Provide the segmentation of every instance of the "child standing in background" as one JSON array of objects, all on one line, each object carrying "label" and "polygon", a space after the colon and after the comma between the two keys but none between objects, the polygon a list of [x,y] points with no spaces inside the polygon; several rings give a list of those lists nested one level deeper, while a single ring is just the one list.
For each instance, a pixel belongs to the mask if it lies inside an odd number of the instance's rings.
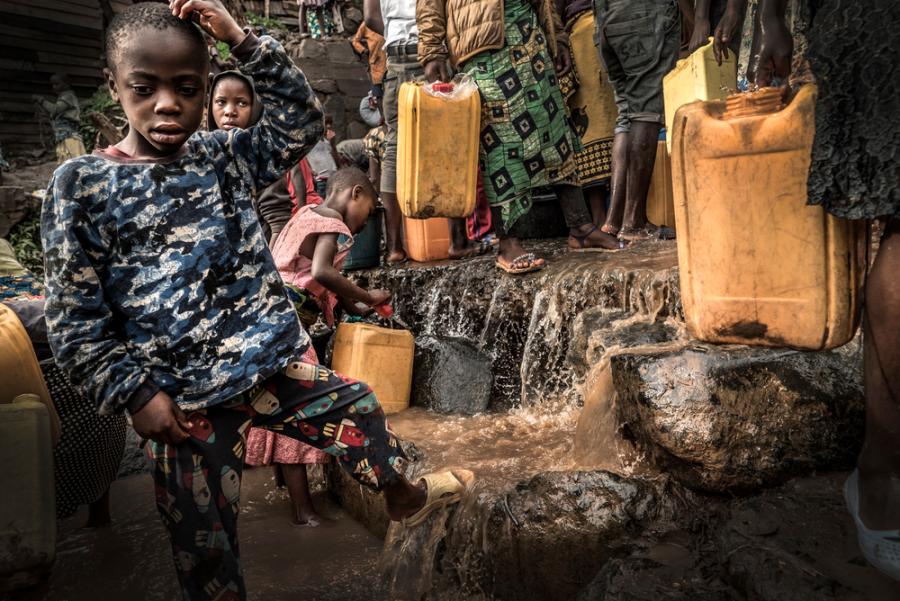
[{"label": "child standing in background", "polygon": [[48,115],[52,125],[56,146],[57,163],[61,164],[67,160],[86,154],[86,150],[80,132],[80,109],[79,102],[66,75],[62,73],[55,73],[50,80],[52,87],[57,96],[56,100],[52,101],[40,96],[34,96],[34,100],[41,111]]},{"label": "child standing in background", "polygon": [[[291,520],[294,525],[313,527],[318,526],[322,520],[313,507],[306,465],[328,463],[328,454],[294,439],[263,428],[251,428],[247,436],[245,464],[253,466],[263,466],[274,465],[281,475],[288,490],[292,506]],[[246,129],[256,124],[261,116],[263,107],[257,96],[251,79],[238,71],[227,71],[215,76],[211,88],[208,121],[211,129],[229,131],[233,129]],[[253,203],[267,240],[274,241],[292,214],[291,200],[275,194],[273,188],[283,188],[287,174],[265,189]],[[311,345],[302,358],[304,362],[314,365],[319,361]]]}]

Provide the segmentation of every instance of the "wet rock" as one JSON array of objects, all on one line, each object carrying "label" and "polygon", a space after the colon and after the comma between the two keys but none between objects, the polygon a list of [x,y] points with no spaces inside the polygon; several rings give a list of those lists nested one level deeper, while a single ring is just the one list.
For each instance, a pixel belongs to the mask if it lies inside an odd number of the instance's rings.
[{"label": "wet rock", "polygon": [[490,357],[463,339],[434,336],[421,336],[416,341],[413,382],[413,404],[423,406],[438,412],[471,415],[486,411],[488,407],[493,380]]},{"label": "wet rock", "polygon": [[626,352],[612,356],[613,383],[617,392],[619,417],[626,429],[657,466],[673,474],[688,486],[709,491],[743,493],[782,482],[795,475],[815,469],[832,469],[853,464],[862,438],[864,410],[859,347],[856,342],[834,351],[812,353],[742,347],[717,347],[699,344],[686,349],[643,354]]},{"label": "wet rock", "polygon": [[439,511],[419,528],[406,530],[393,525],[385,545],[385,566],[390,578],[392,599],[441,599],[441,591],[455,591],[459,598],[470,598],[480,594],[487,598],[548,601],[573,599],[579,590],[589,583],[601,566],[612,557],[630,555],[638,538],[646,529],[670,520],[682,510],[686,493],[666,477],[653,480],[624,478],[607,472],[553,472],[540,474],[501,494],[473,492],[461,506]]},{"label": "wet rock", "polygon": [[642,315],[630,316],[621,310],[596,307],[586,310],[577,316],[573,324],[567,359],[575,373],[582,377],[594,366],[603,360],[609,352],[615,349],[626,349],[671,341],[679,337],[679,330],[675,324],[656,319],[656,315],[648,316]]}]

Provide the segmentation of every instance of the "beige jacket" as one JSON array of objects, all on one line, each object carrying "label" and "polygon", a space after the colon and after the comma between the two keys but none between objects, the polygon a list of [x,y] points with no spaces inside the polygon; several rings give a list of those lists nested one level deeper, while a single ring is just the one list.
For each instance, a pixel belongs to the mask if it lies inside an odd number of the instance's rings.
[{"label": "beige jacket", "polygon": [[[419,32],[418,51],[419,62],[424,65],[433,60],[449,60],[454,67],[485,51],[503,48],[505,41],[504,14],[504,0],[417,0],[416,18]],[[538,13],[540,25],[546,34],[548,47],[553,57],[557,55],[559,46],[568,47],[568,37],[552,0],[528,0]]]}]

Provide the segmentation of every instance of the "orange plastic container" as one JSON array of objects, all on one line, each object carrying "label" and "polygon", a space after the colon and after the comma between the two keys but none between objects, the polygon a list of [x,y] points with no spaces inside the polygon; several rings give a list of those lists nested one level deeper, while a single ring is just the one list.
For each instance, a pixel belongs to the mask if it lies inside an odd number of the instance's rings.
[{"label": "orange plastic container", "polygon": [[667,141],[658,141],[656,158],[647,200],[647,217],[652,224],[675,228],[674,201],[672,181],[671,160],[667,148]]},{"label": "orange plastic container", "polygon": [[449,258],[450,235],[448,219],[444,218],[418,219],[404,218],[405,238],[408,257],[413,261],[424,262],[441,260]]},{"label": "orange plastic container", "polygon": [[404,83],[400,88],[398,106],[397,193],[400,209],[405,216],[422,219],[434,217],[468,217],[474,210],[477,196],[478,159],[481,103],[476,87],[457,88],[454,96],[436,96],[428,93],[424,85],[417,83]]},{"label": "orange plastic container", "polygon": [[409,331],[384,328],[366,323],[339,323],[335,334],[332,366],[334,371],[366,383],[371,387],[386,413],[395,413],[408,408],[410,399],[414,349],[414,337]]},{"label": "orange plastic container", "polygon": [[672,161],[682,302],[687,326],[696,338],[712,342],[776,346],[813,350],[834,348],[851,340],[859,323],[861,291],[866,267],[867,224],[833,218],[820,207],[807,205],[807,182],[814,131],[815,86],[805,86],[785,109],[763,115],[747,112],[740,118],[724,119],[725,102],[697,102],[681,108],[675,117]]},{"label": "orange plastic container", "polygon": [[7,306],[0,304],[0,404],[10,403],[21,394],[36,394],[48,410],[50,428],[53,444],[58,441],[60,433],[60,424],[30,339],[23,325],[14,312]]}]

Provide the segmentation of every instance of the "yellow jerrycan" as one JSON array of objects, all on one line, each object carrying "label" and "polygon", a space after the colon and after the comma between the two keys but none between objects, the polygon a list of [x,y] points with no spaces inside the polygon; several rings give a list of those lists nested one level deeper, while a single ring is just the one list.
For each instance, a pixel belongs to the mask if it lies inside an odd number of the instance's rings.
[{"label": "yellow jerrycan", "polygon": [[44,379],[30,339],[20,320],[10,308],[0,302],[0,404],[11,403],[13,399],[22,394],[36,394],[47,407],[53,445],[58,441],[60,433],[60,423]]},{"label": "yellow jerrycan", "polygon": [[672,182],[671,160],[666,147],[667,141],[660,140],[657,144],[656,157],[647,199],[646,210],[648,220],[654,224],[675,229],[674,206],[674,200]]},{"label": "yellow jerrycan", "polygon": [[338,325],[335,336],[332,365],[334,371],[344,375],[367,383],[372,389],[386,413],[396,413],[408,408],[410,399],[414,350],[414,337],[409,331],[384,328],[366,323],[349,323],[343,322]]},{"label": "yellow jerrycan", "polygon": [[404,83],[400,88],[398,110],[397,195],[402,213],[408,217],[422,219],[434,217],[460,218],[470,216],[476,204],[480,121],[480,97],[473,82],[462,82],[426,85],[419,83]]},{"label": "yellow jerrycan", "polygon": [[55,557],[56,531],[54,472],[49,413],[47,407],[36,394],[21,394],[10,402],[0,404],[0,463],[3,467],[2,490],[0,496],[0,594],[35,585],[48,575]]},{"label": "yellow jerrycan", "polygon": [[672,152],[672,130],[675,114],[681,106],[699,100],[723,100],[737,89],[736,76],[736,59],[733,52],[729,51],[728,57],[720,67],[714,57],[712,38],[708,38],[710,43],[698,49],[686,58],[678,61],[674,69],[665,76],[663,83],[665,114],[665,123],[667,134],[667,150]]},{"label": "yellow jerrycan", "polygon": [[698,102],[683,107],[675,118],[672,157],[681,293],[686,323],[694,336],[705,341],[817,350],[834,348],[851,340],[859,323],[861,291],[866,270],[867,224],[834,218],[818,206],[807,206],[807,184],[814,130],[815,85],[804,86],[788,106],[729,98],[728,105],[738,111],[729,113],[724,102]]}]

